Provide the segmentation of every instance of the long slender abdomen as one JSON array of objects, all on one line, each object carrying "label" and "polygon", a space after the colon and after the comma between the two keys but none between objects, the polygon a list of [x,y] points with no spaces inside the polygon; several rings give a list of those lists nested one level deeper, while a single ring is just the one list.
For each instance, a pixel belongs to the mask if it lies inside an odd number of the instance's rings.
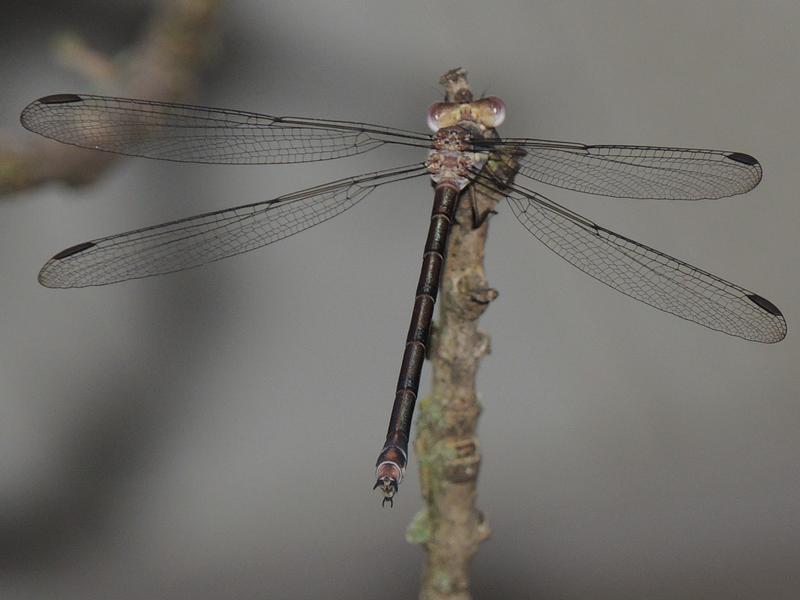
[{"label": "long slender abdomen", "polygon": [[442,183],[436,187],[433,208],[412,315],[396,390],[393,408],[385,443],[376,463],[376,488],[380,487],[384,494],[384,502],[392,502],[406,467],[408,455],[408,444],[413,413],[417,397],[422,368],[427,352],[430,329],[442,271],[445,259],[448,237],[458,204],[459,190],[454,184]]}]

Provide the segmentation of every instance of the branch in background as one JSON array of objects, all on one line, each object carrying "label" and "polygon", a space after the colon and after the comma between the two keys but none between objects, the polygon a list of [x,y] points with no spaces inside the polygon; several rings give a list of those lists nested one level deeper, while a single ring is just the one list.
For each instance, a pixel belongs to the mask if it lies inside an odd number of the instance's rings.
[{"label": "branch in background", "polygon": [[[151,18],[139,42],[112,59],[92,50],[76,36],[63,36],[56,41],[56,50],[60,61],[85,76],[94,87],[115,95],[177,101],[182,101],[195,95],[199,75],[217,48],[216,17],[221,5],[221,0],[165,0]],[[119,157],[110,154],[78,149],[28,135],[0,132],[0,195],[6,195],[53,181],[59,181],[75,187],[93,183]]]},{"label": "branch in background", "polygon": [[[415,516],[407,531],[407,541],[421,544],[428,554],[420,597],[425,600],[469,600],[469,565],[480,544],[490,535],[490,529],[481,511],[476,508],[477,479],[481,457],[476,430],[480,410],[475,384],[479,360],[490,351],[489,337],[478,329],[478,320],[498,292],[487,285],[483,263],[488,221],[473,229],[472,194],[481,214],[494,208],[504,196],[471,186],[463,192],[448,244],[448,253],[442,278],[440,314],[432,334],[430,357],[433,367],[433,386],[431,395],[421,400],[415,449],[419,465],[422,493],[427,506]],[[447,102],[470,94],[465,71],[457,69],[446,74],[441,81],[447,91]],[[515,164],[509,160],[508,178],[513,177]]]}]

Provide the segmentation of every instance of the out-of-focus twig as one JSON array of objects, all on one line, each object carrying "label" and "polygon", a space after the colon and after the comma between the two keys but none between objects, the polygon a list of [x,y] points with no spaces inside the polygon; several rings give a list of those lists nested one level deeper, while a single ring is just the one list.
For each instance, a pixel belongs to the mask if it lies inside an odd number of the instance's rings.
[{"label": "out-of-focus twig", "polygon": [[86,79],[104,87],[113,87],[114,81],[117,76],[116,66],[111,57],[105,55],[90,47],[85,39],[73,33],[66,33],[56,37],[53,44],[54,51],[60,63],[67,68],[80,74]]},{"label": "out-of-focus twig", "polygon": [[[104,56],[76,37],[63,35],[56,39],[56,49],[59,60],[79,72],[90,80],[90,87],[115,95],[168,100],[186,100],[195,94],[200,73],[218,47],[216,17],[222,4],[221,0],[164,0],[151,18],[140,40],[133,46],[113,57]],[[19,132],[0,131],[0,195],[6,195],[52,181],[59,181],[72,186],[81,186],[95,181],[118,157],[110,154],[78,149]]]}]

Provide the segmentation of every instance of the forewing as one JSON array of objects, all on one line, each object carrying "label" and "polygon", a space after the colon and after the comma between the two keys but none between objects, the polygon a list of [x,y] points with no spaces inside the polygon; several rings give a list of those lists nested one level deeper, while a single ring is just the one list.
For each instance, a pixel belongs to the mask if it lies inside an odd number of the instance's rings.
[{"label": "forewing", "polygon": [[757,160],[748,154],[717,150],[621,145],[588,145],[575,143],[520,139],[503,141],[503,150],[515,151],[520,173],[534,180],[555,186],[592,194],[626,198],[690,200],[720,198],[744,193],[755,187],[762,178],[762,169]]},{"label": "forewing", "polygon": [[208,213],[115,235],[76,245],[57,254],[45,264],[39,275],[39,282],[48,287],[69,288],[102,285],[193,268],[267,245],[315,225],[343,212],[357,203],[380,185],[427,174],[422,165],[413,165],[341,180],[262,202]]},{"label": "forewing", "polygon": [[338,158],[366,152],[387,143],[397,143],[428,146],[429,136],[407,131],[360,123],[271,116],[250,112],[185,105],[172,103],[76,94],[56,94],[39,99],[26,106],[21,115],[21,122],[27,129],[57,141],[81,147],[128,155],[182,162],[225,164],[276,164],[314,161]]}]

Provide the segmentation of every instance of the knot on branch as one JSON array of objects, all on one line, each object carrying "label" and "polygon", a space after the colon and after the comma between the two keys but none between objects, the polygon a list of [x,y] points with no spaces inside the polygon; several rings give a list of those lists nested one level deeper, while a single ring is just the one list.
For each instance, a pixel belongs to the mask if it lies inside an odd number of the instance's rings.
[{"label": "knot on branch", "polygon": [[483,512],[477,509],[476,510],[478,521],[476,536],[477,536],[478,543],[482,542],[489,538],[491,534],[491,529],[487,520]]},{"label": "knot on branch", "polygon": [[452,307],[462,318],[472,321],[477,320],[485,311],[490,303],[498,297],[499,291],[489,286],[482,273],[469,271],[456,278],[453,290]]},{"label": "knot on branch", "polygon": [[493,288],[488,287],[484,288],[477,288],[471,293],[470,298],[475,303],[486,305],[497,298],[499,294],[497,290]]},{"label": "knot on branch", "polygon": [[478,448],[478,441],[476,437],[451,439],[446,442],[452,447],[453,453],[452,457],[445,462],[443,471],[445,479],[452,483],[465,483],[470,481],[474,481],[477,477],[481,460],[480,454]]}]

